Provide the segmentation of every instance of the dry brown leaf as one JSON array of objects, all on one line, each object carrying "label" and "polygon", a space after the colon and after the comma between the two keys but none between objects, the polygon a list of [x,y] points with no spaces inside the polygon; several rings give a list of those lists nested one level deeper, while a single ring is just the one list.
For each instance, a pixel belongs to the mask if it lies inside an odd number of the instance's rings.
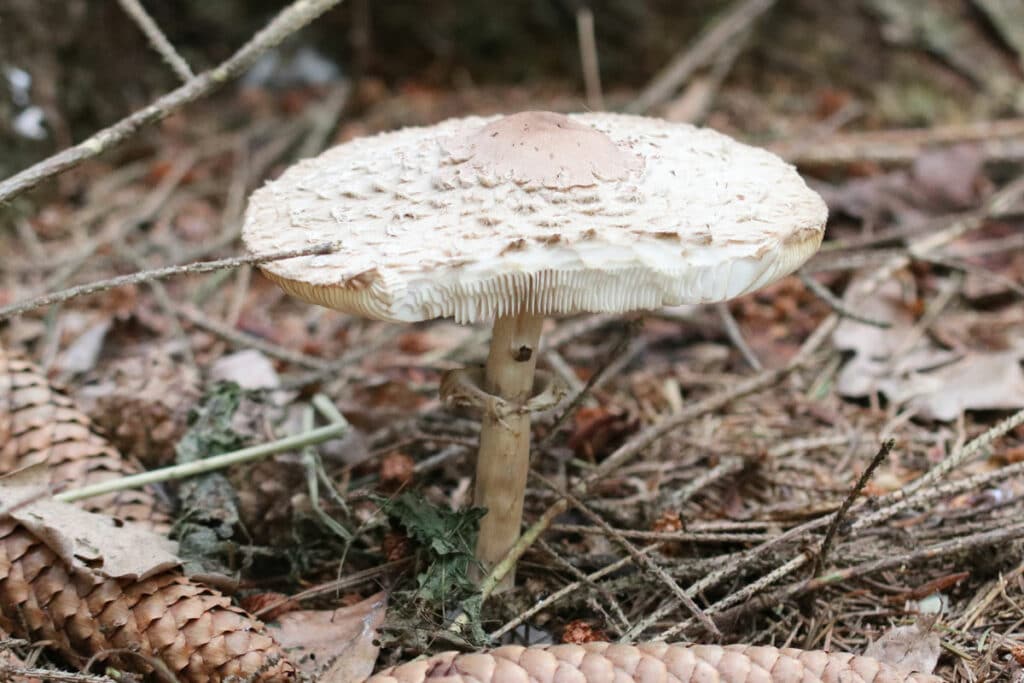
[{"label": "dry brown leaf", "polygon": [[915,161],[910,169],[902,169],[866,178],[854,178],[836,186],[815,183],[815,187],[822,195],[833,213],[840,212],[874,223],[882,222],[883,218],[893,216],[901,224],[908,227],[923,227],[929,216],[944,212],[965,209],[976,204],[987,185],[983,170],[984,156],[978,146],[965,144],[924,151]]},{"label": "dry brown leaf", "polygon": [[[945,421],[954,420],[965,410],[1010,410],[1024,407],[1024,375],[1020,363],[1023,352],[1003,352],[999,353],[972,353],[955,362],[925,374],[911,376],[901,389],[915,394],[908,402],[910,406],[918,409],[918,414],[928,418]],[[883,382],[881,386],[884,391],[888,382]]]},{"label": "dry brown leaf", "polygon": [[877,392],[882,393],[894,404],[911,406],[922,417],[946,421],[955,419],[965,410],[1014,409],[1024,407],[1024,374],[1018,361],[1024,356],[1024,345],[1015,350],[996,352],[974,351],[956,352],[940,348],[929,337],[915,329],[914,318],[903,298],[903,287],[895,280],[884,284],[876,297],[848,304],[865,316],[890,323],[890,327],[883,328],[844,318],[833,334],[833,341],[838,349],[855,352],[837,376],[837,390],[842,396],[861,397]]},{"label": "dry brown leaf", "polygon": [[267,356],[260,351],[251,348],[222,356],[213,363],[210,369],[210,377],[214,380],[235,382],[244,389],[256,390],[263,389],[277,389],[280,385],[280,379],[272,362]]},{"label": "dry brown leaf", "polygon": [[383,622],[386,610],[386,598],[382,592],[354,605],[333,610],[304,610],[288,612],[280,617],[275,624],[269,624],[268,628],[288,654],[289,659],[307,673],[316,675],[318,683],[350,683],[367,679],[373,672],[379,650],[375,644],[376,632]]},{"label": "dry brown leaf", "polygon": [[892,627],[876,640],[870,643],[864,652],[865,656],[872,657],[904,672],[916,672],[930,674],[935,670],[941,650],[940,637],[929,629],[918,624],[907,626]]},{"label": "dry brown leaf", "polygon": [[102,350],[108,333],[112,325],[111,319],[104,317],[91,324],[79,334],[75,338],[55,359],[54,368],[64,375],[69,376],[87,372],[95,366]]},{"label": "dry brown leaf", "polygon": [[9,517],[19,522],[58,555],[63,561],[76,570],[107,578],[142,580],[179,565],[175,543],[138,525],[126,524],[107,516],[91,513],[69,504],[50,499],[45,465],[36,465],[0,479],[0,506]]}]

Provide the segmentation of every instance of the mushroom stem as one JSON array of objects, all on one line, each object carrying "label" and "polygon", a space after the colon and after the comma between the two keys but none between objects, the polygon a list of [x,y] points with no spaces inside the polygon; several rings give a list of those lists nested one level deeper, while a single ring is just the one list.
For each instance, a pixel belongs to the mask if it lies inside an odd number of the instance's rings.
[{"label": "mushroom stem", "polygon": [[[482,418],[480,448],[477,463],[474,504],[486,508],[488,512],[482,520],[476,550],[476,556],[487,572],[503,558],[519,536],[529,463],[530,437],[530,417],[528,411],[499,415],[486,410]],[[485,374],[485,391],[514,404],[523,404],[529,399],[532,391],[543,317],[525,313],[520,315],[499,318],[495,321]],[[496,588],[496,592],[512,588],[515,571],[511,571]]]}]

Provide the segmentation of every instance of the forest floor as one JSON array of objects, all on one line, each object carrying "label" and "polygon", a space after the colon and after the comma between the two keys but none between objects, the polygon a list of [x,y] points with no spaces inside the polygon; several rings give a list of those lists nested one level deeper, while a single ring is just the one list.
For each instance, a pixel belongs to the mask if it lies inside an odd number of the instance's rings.
[{"label": "forest floor", "polygon": [[[179,534],[183,559],[223,577],[241,605],[270,621],[294,610],[335,609],[387,592],[379,664],[402,662],[420,653],[500,642],[672,639],[863,651],[882,636],[950,681],[1018,680],[1024,660],[1024,424],[1024,404],[1024,120],[999,115],[998,86],[956,76],[958,67],[902,46],[924,84],[943,78],[992,110],[987,123],[968,123],[955,112],[916,130],[905,127],[921,92],[868,100],[840,86],[802,93],[782,76],[770,83],[752,80],[741,61],[735,78],[719,80],[711,67],[657,111],[670,118],[698,121],[767,146],[797,165],[830,205],[830,221],[824,247],[799,273],[727,305],[668,309],[634,317],[591,315],[548,321],[541,361],[580,397],[537,420],[525,523],[547,520],[546,529],[520,560],[515,590],[476,604],[465,561],[472,548],[471,476],[479,422],[437,399],[443,372],[483,361],[490,330],[440,321],[403,326],[360,319],[296,302],[249,266],[109,288],[0,321],[0,349],[30,358],[89,415],[97,431],[146,470],[188,459],[186,443],[206,456],[308,432],[328,418],[314,417],[314,398],[326,397],[350,425],[344,436],[232,468],[220,486],[229,532],[214,537]],[[367,81],[287,89],[242,87],[173,114],[117,151],[65,173],[48,192],[12,202],[0,223],[0,307],[97,279],[236,254],[247,194],[297,159],[361,135],[453,116],[528,109],[578,110],[581,96],[563,83],[443,89],[411,83],[397,89]],[[202,508],[169,480],[156,485],[187,522]],[[567,509],[552,518],[544,514],[584,479]],[[470,629],[452,632],[450,621],[464,609],[473,615]],[[606,93],[608,107],[628,105],[637,92]]]}]

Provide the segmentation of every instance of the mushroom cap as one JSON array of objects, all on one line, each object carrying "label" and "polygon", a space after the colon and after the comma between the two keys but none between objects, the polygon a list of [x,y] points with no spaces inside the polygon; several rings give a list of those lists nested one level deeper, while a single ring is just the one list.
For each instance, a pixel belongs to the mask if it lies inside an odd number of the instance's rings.
[{"label": "mushroom cap", "polygon": [[330,253],[264,263],[261,269],[292,295],[331,308],[380,320],[417,321],[443,317],[469,322],[525,313],[541,315],[648,310],[668,305],[722,301],[753,291],[795,270],[819,248],[827,216],[826,206],[790,165],[765,150],[747,146],[715,131],[643,117],[604,113],[564,114],[528,112],[501,117],[470,117],[353,140],[297,164],[251,195],[242,238],[255,255],[331,242],[338,246]]}]

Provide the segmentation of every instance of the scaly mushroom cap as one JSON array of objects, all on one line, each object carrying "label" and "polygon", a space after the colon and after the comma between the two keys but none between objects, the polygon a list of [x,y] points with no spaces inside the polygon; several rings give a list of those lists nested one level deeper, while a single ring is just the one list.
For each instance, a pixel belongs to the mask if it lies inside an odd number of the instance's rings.
[{"label": "scaly mushroom cap", "polygon": [[340,246],[333,253],[272,262],[261,267],[289,293],[318,304],[375,319],[413,322],[447,316],[466,323],[524,313],[541,315],[648,310],[667,305],[721,301],[753,291],[793,271],[819,248],[828,211],[820,197],[808,188],[793,167],[768,152],[739,143],[719,132],[648,118],[604,113],[563,115],[544,112],[527,112],[503,117],[453,119],[431,127],[407,129],[348,142],[299,163],[252,195],[243,228],[244,243],[255,254],[335,242]]}]

